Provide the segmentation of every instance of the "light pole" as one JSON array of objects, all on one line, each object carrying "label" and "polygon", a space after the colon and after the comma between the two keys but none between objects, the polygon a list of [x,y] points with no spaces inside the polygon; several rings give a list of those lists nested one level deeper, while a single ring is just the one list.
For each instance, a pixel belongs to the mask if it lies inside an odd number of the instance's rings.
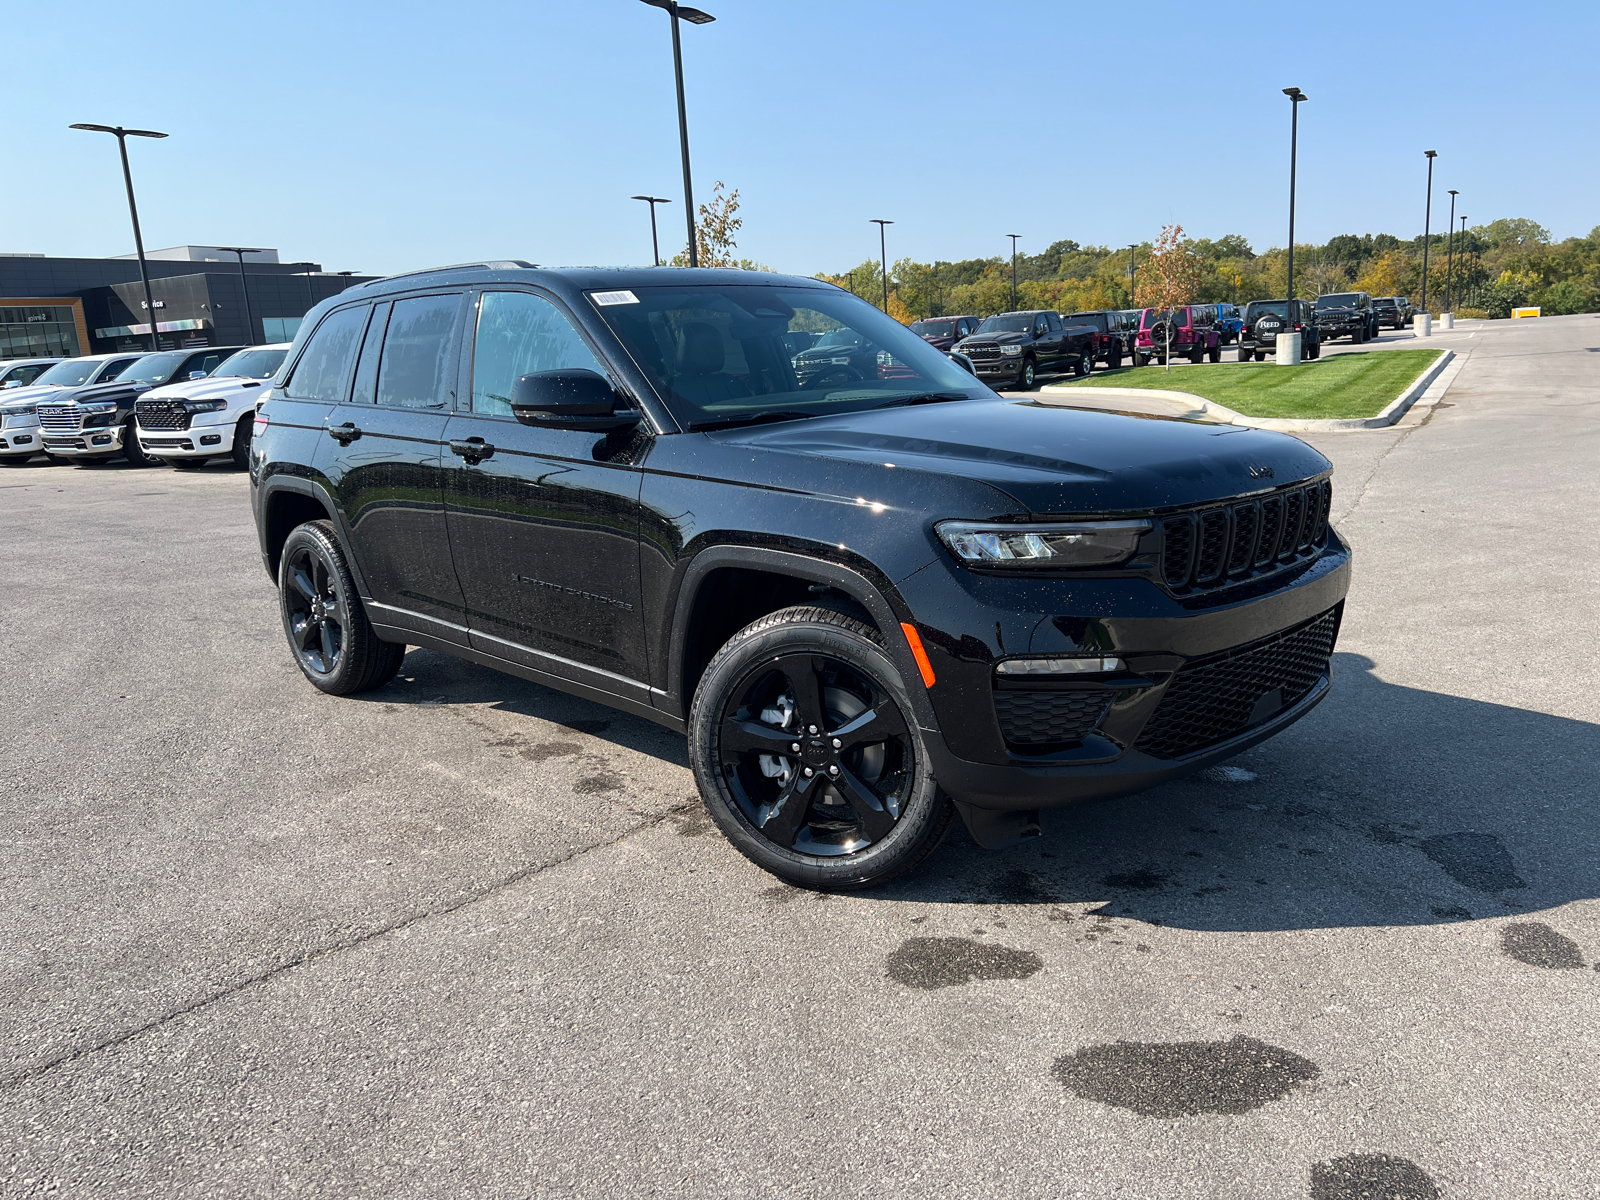
[{"label": "light pole", "polygon": [[887,298],[888,294],[887,283],[886,251],[885,230],[886,224],[895,223],[891,220],[877,219],[870,219],[870,223],[877,223],[880,227],[880,251],[882,267],[883,309],[887,315]]},{"label": "light pole", "polygon": [[1012,241],[1011,255],[1012,281],[1012,301],[1011,310],[1016,311],[1017,305],[1016,245],[1020,235],[1014,234],[1006,234]]},{"label": "light pole", "polygon": [[1445,306],[1448,311],[1454,311],[1451,304],[1453,287],[1453,254],[1455,222],[1455,198],[1459,194],[1457,189],[1450,189],[1449,194],[1451,198],[1451,215],[1447,228],[1449,235],[1449,240],[1447,254],[1447,285]]},{"label": "light pole", "polygon": [[1294,258],[1294,232],[1297,154],[1297,128],[1298,104],[1309,98],[1297,87],[1282,89],[1284,94],[1291,99],[1291,161],[1290,168],[1287,297],[1290,301],[1295,298],[1295,289],[1293,272]]},{"label": "light pole", "polygon": [[1129,300],[1130,308],[1136,307],[1136,269],[1135,256],[1136,244],[1130,244],[1129,287]]},{"label": "light pole", "polygon": [[655,205],[662,203],[671,203],[670,199],[644,195],[634,195],[632,199],[648,202],[650,211],[654,265],[658,268],[661,264],[659,254],[659,246],[657,234],[656,212]]},{"label": "light pole", "polygon": [[151,348],[152,352],[159,350],[157,334],[157,311],[154,304],[144,252],[125,140],[129,136],[163,139],[169,135],[161,132],[91,124],[72,124],[72,129],[110,133],[117,138],[131,216],[137,256],[149,319]]},{"label": "light pole", "polygon": [[711,23],[716,18],[699,9],[678,4],[673,0],[642,0],[647,4],[665,10],[669,15],[671,26],[680,132],[680,145],[684,184],[686,221],[690,267],[698,267],[697,239],[695,227],[687,124],[679,27],[679,18],[698,25]]},{"label": "light pole", "polygon": [[255,344],[254,322],[248,292],[248,287],[243,262],[243,253],[248,253],[260,252],[259,248],[231,247],[216,247],[221,251],[235,253],[238,257],[239,272],[244,300],[247,344]]},{"label": "light pole", "polygon": [[1463,215],[1459,218],[1461,223],[1461,229],[1460,234],[1463,246],[1464,264],[1464,281],[1463,290],[1466,290],[1467,265],[1465,262],[1465,237],[1467,217]]},{"label": "light pole", "polygon": [[1425,215],[1424,254],[1420,310],[1425,314],[1428,312],[1427,297],[1429,246],[1431,235],[1431,182],[1433,162],[1437,155],[1437,151],[1429,150],[1425,152],[1428,164],[1426,202]]}]

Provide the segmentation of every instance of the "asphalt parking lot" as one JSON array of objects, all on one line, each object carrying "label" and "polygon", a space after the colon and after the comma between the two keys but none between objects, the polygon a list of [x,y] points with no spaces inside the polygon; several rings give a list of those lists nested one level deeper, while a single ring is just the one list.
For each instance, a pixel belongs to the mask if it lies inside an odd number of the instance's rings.
[{"label": "asphalt parking lot", "polygon": [[0,1194],[22,1196],[574,1196],[1592,1197],[1600,1194],[1600,695],[1594,670],[1600,645],[1600,317],[1466,326],[1432,341],[1468,356],[1444,402],[1418,426],[1307,437],[1335,461],[1335,520],[1358,554],[1330,700],[1299,725],[1217,771],[1114,804],[1049,814],[1045,837],[1016,852],[981,852],[958,830],[915,876],[868,895],[823,897],[777,884],[727,847],[699,808],[680,739],[648,723],[429,652],[412,651],[397,681],[361,699],[333,700],[306,686],[288,658],[249,514],[239,473],[30,466],[0,475],[0,838],[6,866],[0,910]]}]

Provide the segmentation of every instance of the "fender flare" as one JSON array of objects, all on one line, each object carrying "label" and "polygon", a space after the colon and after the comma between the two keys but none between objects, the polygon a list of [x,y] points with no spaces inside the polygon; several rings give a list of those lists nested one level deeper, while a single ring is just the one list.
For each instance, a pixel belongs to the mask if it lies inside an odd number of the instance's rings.
[{"label": "fender flare", "polygon": [[768,570],[836,588],[864,605],[884,635],[885,647],[905,683],[919,726],[935,733],[939,728],[925,687],[921,686],[921,673],[900,626],[902,618],[875,584],[857,570],[836,562],[789,551],[733,545],[720,545],[704,548],[690,561],[677,591],[669,644],[667,702],[676,702],[686,720],[692,698],[684,695],[684,662],[689,620],[705,577],[718,568],[738,567]]},{"label": "fender flare", "polygon": [[318,501],[329,515],[346,562],[355,580],[359,596],[365,601],[371,597],[371,591],[367,586],[358,560],[353,551],[353,542],[343,514],[326,488],[316,481],[292,475],[274,475],[262,484],[260,502],[263,564],[277,585],[277,578],[268,561],[265,541],[268,525],[267,517],[274,497],[284,492],[307,496]]}]

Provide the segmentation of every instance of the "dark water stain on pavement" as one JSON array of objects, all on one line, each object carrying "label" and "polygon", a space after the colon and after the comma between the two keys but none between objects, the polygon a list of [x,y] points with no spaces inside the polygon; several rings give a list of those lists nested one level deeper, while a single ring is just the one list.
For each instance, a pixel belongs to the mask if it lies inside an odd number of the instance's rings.
[{"label": "dark water stain on pavement", "polygon": [[1036,952],[1017,950],[958,937],[941,938],[919,937],[906,940],[887,960],[887,973],[890,978],[911,987],[926,990],[963,985],[976,980],[1026,979],[1041,970],[1044,964]]},{"label": "dark water stain on pavement", "polygon": [[603,773],[585,777],[577,781],[573,786],[574,792],[578,794],[598,794],[620,790],[624,783],[618,775],[607,773]]},{"label": "dark water stain on pavement", "polygon": [[1378,1153],[1349,1155],[1312,1165],[1310,1185],[1310,1200],[1438,1200],[1441,1194],[1431,1177],[1415,1164],[1403,1158]]},{"label": "dark water stain on pavement", "polygon": [[1501,951],[1508,957],[1531,966],[1553,969],[1582,969],[1585,965],[1580,948],[1575,942],[1545,924],[1536,922],[1520,922],[1507,925],[1501,929]]},{"label": "dark water stain on pavement", "polygon": [[676,831],[680,837],[690,838],[703,836],[714,831],[716,827],[712,819],[703,807],[697,803],[685,811],[668,814],[676,827]]},{"label": "dark water stain on pavement", "polygon": [[583,748],[576,743],[564,742],[554,742],[527,746],[518,750],[519,757],[531,762],[542,762],[554,758],[577,754]]},{"label": "dark water stain on pavement", "polygon": [[1462,885],[1476,891],[1490,892],[1524,888],[1528,885],[1516,874],[1513,860],[1497,837],[1485,833],[1466,831],[1426,838],[1419,844],[1423,852]]},{"label": "dark water stain on pavement", "polygon": [[1087,1047],[1057,1059],[1052,1070],[1057,1081],[1082,1098],[1133,1110],[1144,1117],[1174,1118],[1208,1113],[1240,1115],[1286,1096],[1297,1086],[1320,1075],[1318,1065],[1290,1051],[1239,1035],[1225,1042],[1149,1043],[1122,1042]]},{"label": "dark water stain on pavement", "polygon": [[1140,869],[1131,871],[1110,873],[1103,877],[1102,882],[1103,886],[1125,890],[1154,890],[1163,886],[1170,876],[1148,869]]}]

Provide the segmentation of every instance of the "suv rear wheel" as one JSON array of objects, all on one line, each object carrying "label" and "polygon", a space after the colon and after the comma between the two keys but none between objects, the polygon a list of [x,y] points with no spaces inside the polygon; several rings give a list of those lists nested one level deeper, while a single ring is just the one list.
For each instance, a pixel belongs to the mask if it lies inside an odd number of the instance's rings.
[{"label": "suv rear wheel", "polygon": [[405,653],[405,645],[379,640],[368,619],[330,521],[321,520],[304,523],[290,533],[281,552],[279,571],[280,607],[284,630],[297,665],[312,684],[330,695],[349,695],[383,685],[396,675]]},{"label": "suv rear wheel", "polygon": [[689,722],[690,759],[709,814],[732,844],[762,869],[800,886],[827,889],[863,888],[879,884],[913,867],[939,844],[954,814],[952,802],[939,791],[905,688],[875,629],[853,617],[824,607],[798,606],[771,613],[741,630],[713,657],[696,691]]}]

